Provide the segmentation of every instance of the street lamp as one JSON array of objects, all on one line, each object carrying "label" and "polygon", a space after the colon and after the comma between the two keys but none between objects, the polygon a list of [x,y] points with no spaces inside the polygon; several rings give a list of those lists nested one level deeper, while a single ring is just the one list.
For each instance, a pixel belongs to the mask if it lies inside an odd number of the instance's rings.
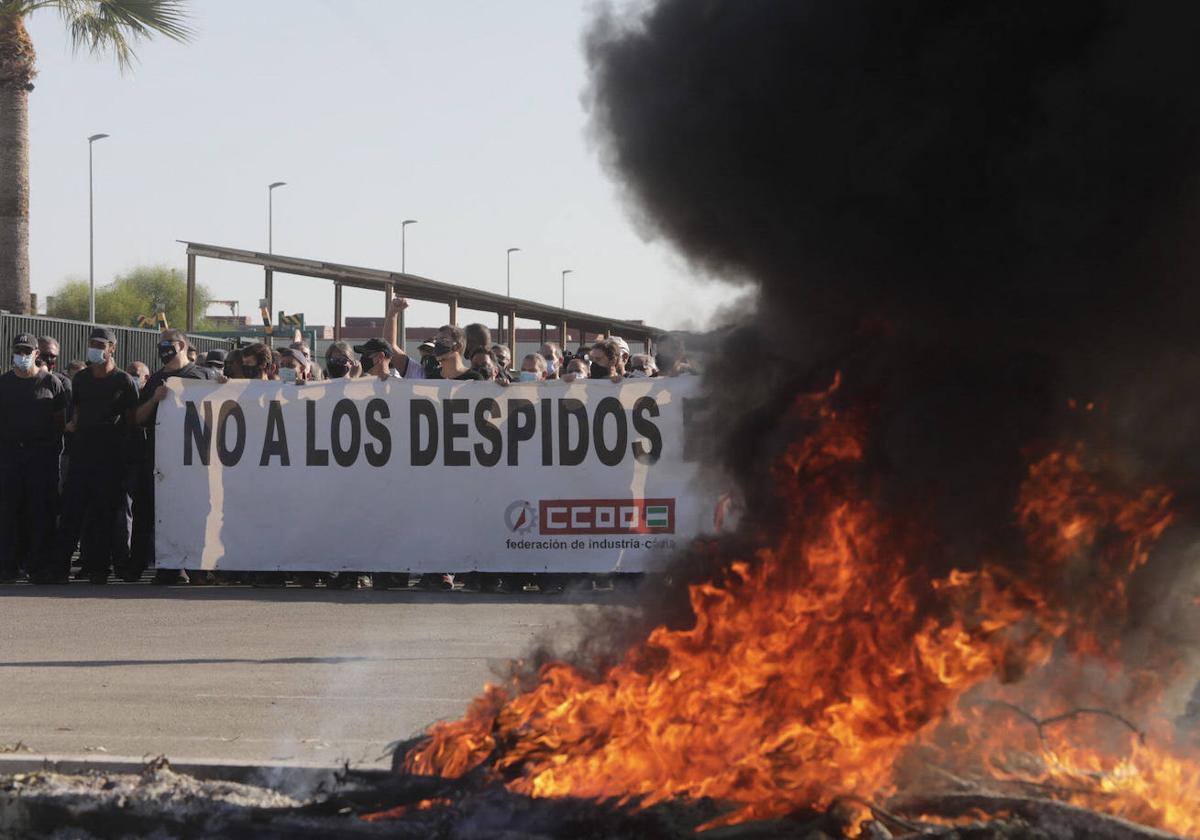
[{"label": "street lamp", "polygon": [[95,323],[95,294],[94,271],[94,201],[93,178],[93,159],[92,148],[95,141],[107,138],[110,136],[101,132],[88,137],[89,149],[89,322]]},{"label": "street lamp", "polygon": [[517,247],[511,247],[507,249],[506,256],[506,268],[507,290],[507,296],[511,297],[511,253],[522,251]]},{"label": "street lamp", "polygon": [[401,226],[402,228],[402,273],[406,273],[406,229],[408,225],[417,223],[418,220],[412,219],[402,220]]},{"label": "street lamp", "polygon": [[565,283],[566,275],[573,273],[573,270],[568,269],[561,271],[562,279],[562,308],[565,312]]},{"label": "street lamp", "polygon": [[268,253],[273,254],[273,191],[279,187],[285,186],[287,182],[277,181],[268,185]]},{"label": "street lamp", "polygon": [[[285,186],[287,182],[277,181],[268,185],[268,254],[273,254],[273,193],[276,188]],[[268,313],[273,309],[273,269],[269,267],[264,270],[264,296]]]}]

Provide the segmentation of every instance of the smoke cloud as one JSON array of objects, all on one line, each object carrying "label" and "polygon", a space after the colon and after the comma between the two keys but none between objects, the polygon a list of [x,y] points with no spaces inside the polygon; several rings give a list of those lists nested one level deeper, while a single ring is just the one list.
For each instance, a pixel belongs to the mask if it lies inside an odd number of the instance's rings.
[{"label": "smoke cloud", "polygon": [[1075,438],[1098,443],[1122,479],[1168,484],[1185,523],[1193,517],[1200,477],[1200,408],[1197,402],[1197,178],[1200,168],[1200,9],[1196,4],[1095,0],[1025,3],[1004,0],[659,0],[631,19],[602,12],[586,39],[593,124],[603,158],[646,228],[676,245],[700,270],[758,288],[759,310],[735,329],[707,379],[728,470],[738,478],[748,509],[772,517],[769,469],[799,430],[782,426],[796,394],[825,386],[841,370],[840,401],[870,408],[869,483],[883,509],[929,526],[940,538],[923,559],[934,573],[970,565],[974,557],[1022,563],[1012,512],[1030,458]]}]

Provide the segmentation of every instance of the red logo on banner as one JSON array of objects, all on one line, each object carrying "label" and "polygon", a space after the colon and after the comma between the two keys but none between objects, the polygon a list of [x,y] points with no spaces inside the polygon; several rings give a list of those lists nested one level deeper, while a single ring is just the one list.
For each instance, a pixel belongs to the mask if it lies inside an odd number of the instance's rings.
[{"label": "red logo on banner", "polygon": [[541,535],[656,533],[675,533],[675,499],[584,499],[540,500],[539,505],[538,527]]}]

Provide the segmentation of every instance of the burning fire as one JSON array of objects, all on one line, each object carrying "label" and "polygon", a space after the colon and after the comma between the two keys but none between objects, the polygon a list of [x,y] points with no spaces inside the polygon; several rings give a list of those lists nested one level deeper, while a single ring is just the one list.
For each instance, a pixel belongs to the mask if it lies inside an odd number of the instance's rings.
[{"label": "burning fire", "polygon": [[[690,588],[695,625],[683,631],[659,627],[598,679],[561,662],[544,665],[533,688],[488,686],[461,721],[439,723],[405,759],[408,772],[457,777],[485,763],[515,791],[539,797],[613,798],[646,806],[665,799],[710,797],[736,805],[717,825],[787,814],[801,808],[823,808],[848,795],[876,801],[895,792],[898,761],[953,718],[960,697],[994,677],[1009,683],[1058,657],[1115,656],[1120,642],[1104,631],[1105,619],[1125,611],[1126,581],[1170,521],[1167,494],[1155,488],[1131,494],[1109,489],[1080,449],[1055,452],[1031,463],[1015,516],[1028,541],[1029,569],[1019,575],[994,563],[933,578],[920,561],[930,538],[881,516],[870,502],[859,471],[864,425],[850,413],[834,411],[827,393],[798,399],[793,412],[816,430],[793,446],[775,471],[775,484],[789,501],[789,519],[753,557],[731,565],[724,579]],[[996,758],[1015,743],[1038,759],[1029,779],[1061,798],[1179,832],[1200,832],[1200,767],[1129,731],[1124,753],[1056,742],[1059,728],[1012,719],[984,738],[977,730],[967,750],[990,762],[992,773],[1011,778]]]}]

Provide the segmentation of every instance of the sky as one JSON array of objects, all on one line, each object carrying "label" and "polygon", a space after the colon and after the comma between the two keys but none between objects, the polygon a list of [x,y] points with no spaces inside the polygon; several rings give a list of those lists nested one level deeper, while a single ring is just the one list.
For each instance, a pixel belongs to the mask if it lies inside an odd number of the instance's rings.
[{"label": "sky", "polygon": [[[512,247],[512,294],[558,304],[566,268],[568,308],[671,328],[697,328],[736,293],[731,286],[698,276],[665,242],[645,241],[589,136],[582,38],[590,18],[589,6],[569,0],[522,0],[518,4],[459,0],[192,0],[194,40],[185,46],[164,39],[140,44],[135,68],[122,74],[111,58],[73,53],[57,12],[36,12],[28,23],[38,54],[39,73],[31,97],[31,289],[42,298],[69,277],[88,277],[88,135],[108,133],[94,148],[96,282],[100,285],[133,266],[149,263],[185,264],[184,240],[266,251],[268,183],[288,182],[274,193],[274,251],[280,254],[394,270],[401,268],[400,220],[417,219],[407,230],[407,269],[432,279],[499,292],[505,289],[506,248]],[[219,298],[239,299],[243,314],[254,314],[263,289],[261,269],[200,259],[197,277]],[[332,285],[325,281],[276,275],[276,309],[305,313],[309,324],[332,322]],[[344,315],[376,315],[383,308],[380,294],[346,289]],[[426,303],[410,309],[409,326],[444,323],[446,306]]]}]

